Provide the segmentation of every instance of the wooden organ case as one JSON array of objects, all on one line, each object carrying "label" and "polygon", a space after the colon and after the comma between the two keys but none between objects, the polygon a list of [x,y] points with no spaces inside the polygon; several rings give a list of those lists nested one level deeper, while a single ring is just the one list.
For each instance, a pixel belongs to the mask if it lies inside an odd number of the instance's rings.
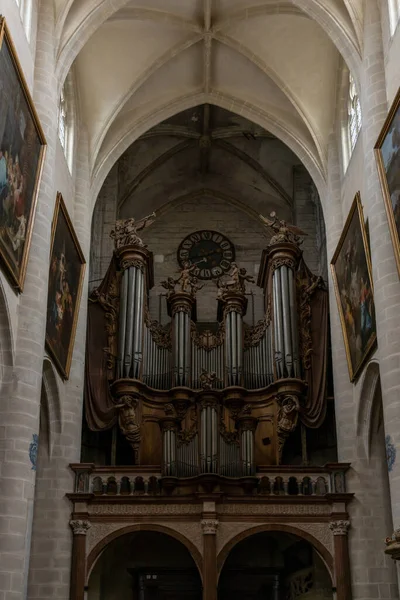
[{"label": "wooden organ case", "polygon": [[85,401],[87,422],[92,430],[100,431],[117,425],[132,450],[132,465],[160,465],[163,486],[172,490],[183,478],[189,487],[194,479],[230,481],[234,478],[250,488],[258,467],[281,464],[284,444],[297,427],[319,427],[325,416],[326,359],[327,351],[327,293],[321,279],[312,275],[303,262],[299,236],[283,221],[272,221],[273,236],[267,248],[263,250],[257,284],[264,290],[265,316],[254,328],[243,323],[247,307],[245,291],[246,282],[251,280],[244,269],[234,264],[228,281],[219,283],[216,301],[218,305],[218,324],[214,332],[199,330],[196,325],[196,297],[200,289],[189,264],[184,265],[177,280],[170,278],[162,284],[166,288],[170,322],[166,327],[150,319],[148,307],[149,292],[153,284],[153,255],[137,235],[138,225],[132,219],[118,222],[114,232],[115,252],[105,279],[90,299]]}]

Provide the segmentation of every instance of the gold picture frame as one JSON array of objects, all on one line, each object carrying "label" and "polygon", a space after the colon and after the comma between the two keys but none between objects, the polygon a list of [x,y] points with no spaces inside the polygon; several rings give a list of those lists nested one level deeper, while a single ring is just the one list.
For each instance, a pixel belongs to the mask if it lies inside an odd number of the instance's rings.
[{"label": "gold picture frame", "polygon": [[46,346],[59,372],[63,379],[68,379],[70,370],[78,316],[85,271],[86,262],[64,202],[62,195],[58,192],[57,196],[52,228],[47,309],[46,334]]},{"label": "gold picture frame", "polygon": [[0,16],[0,258],[6,275],[19,293],[23,291],[37,202],[40,181],[46,148],[46,140],[42,129],[13,43],[4,17]]},{"label": "gold picture frame", "polygon": [[384,199],[389,226],[398,272],[400,277],[400,87],[388,114],[381,132],[374,148],[380,181]]},{"label": "gold picture frame", "polygon": [[344,340],[350,380],[355,381],[360,374],[371,352],[376,344],[376,325],[371,262],[360,194],[358,191],[354,199],[337,247],[330,264]]}]

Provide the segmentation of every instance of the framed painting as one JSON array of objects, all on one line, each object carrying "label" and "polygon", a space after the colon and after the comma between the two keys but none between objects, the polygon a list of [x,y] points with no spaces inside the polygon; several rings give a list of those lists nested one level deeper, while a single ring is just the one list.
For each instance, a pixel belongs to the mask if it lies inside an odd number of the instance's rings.
[{"label": "framed painting", "polygon": [[331,262],[331,268],[344,339],[350,379],[354,381],[360,373],[369,355],[376,343],[376,326],[370,256],[360,194],[357,192],[336,250]]},{"label": "framed painting", "polygon": [[400,88],[388,115],[380,135],[375,146],[375,152],[380,180],[384,198],[385,204],[398,272],[400,276]]},{"label": "framed painting", "polygon": [[52,232],[48,292],[46,334],[46,346],[56,365],[59,372],[64,379],[68,379],[70,368],[84,275],[86,265],[85,260],[64,203],[62,195],[58,192],[52,227]]},{"label": "framed painting", "polygon": [[0,16],[0,259],[9,278],[18,291],[22,293],[26,270],[37,201],[37,197],[46,146],[46,141],[35,110],[4,18]]}]

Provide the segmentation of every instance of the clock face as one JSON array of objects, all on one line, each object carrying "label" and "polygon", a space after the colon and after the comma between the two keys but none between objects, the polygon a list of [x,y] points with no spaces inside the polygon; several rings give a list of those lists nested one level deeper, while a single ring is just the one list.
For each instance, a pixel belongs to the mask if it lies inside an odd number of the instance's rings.
[{"label": "clock face", "polygon": [[229,272],[231,267],[232,262],[235,258],[235,252],[233,244],[224,236],[217,232],[209,230],[205,230],[192,233],[183,240],[179,247],[177,255],[178,262],[182,267],[186,262],[192,265],[196,265],[196,267],[191,274],[199,279],[205,280],[219,277]]}]

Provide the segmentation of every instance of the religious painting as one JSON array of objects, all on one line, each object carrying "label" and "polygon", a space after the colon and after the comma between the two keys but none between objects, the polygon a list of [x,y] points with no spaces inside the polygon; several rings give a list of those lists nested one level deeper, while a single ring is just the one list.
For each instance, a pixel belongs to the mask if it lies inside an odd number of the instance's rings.
[{"label": "religious painting", "polygon": [[71,361],[85,268],[85,260],[69,217],[62,197],[60,192],[57,196],[55,212],[53,220],[50,261],[48,298],[47,305],[46,345],[62,377],[68,379]]},{"label": "religious painting", "polygon": [[391,108],[375,147],[375,152],[378,168],[392,240],[398,271],[400,276],[400,88]]},{"label": "religious painting", "polygon": [[359,192],[355,198],[335,253],[331,262],[331,267],[344,339],[349,372],[351,381],[355,380],[361,372],[368,356],[376,343],[376,326],[371,269],[371,264],[361,201]]},{"label": "religious painting", "polygon": [[10,36],[4,18],[0,17],[0,257],[6,273],[18,291],[22,293],[36,208],[38,190],[46,144],[45,138],[40,125]]}]

